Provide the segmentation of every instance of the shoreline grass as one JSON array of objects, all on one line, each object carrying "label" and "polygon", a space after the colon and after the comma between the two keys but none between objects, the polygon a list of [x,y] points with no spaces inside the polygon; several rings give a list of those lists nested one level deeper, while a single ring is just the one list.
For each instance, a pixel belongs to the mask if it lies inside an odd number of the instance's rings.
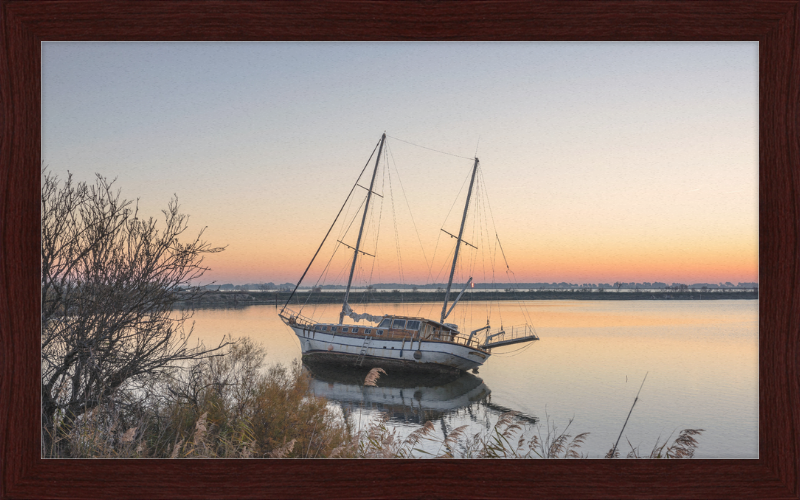
[{"label": "shoreline grass", "polygon": [[[590,433],[571,433],[572,419],[560,430],[548,415],[543,427],[518,418],[516,412],[504,412],[490,429],[468,434],[466,425],[451,430],[444,438],[434,434],[434,426],[429,420],[402,439],[388,423],[388,414],[382,414],[361,426],[354,418],[339,414],[323,399],[310,392],[310,376],[298,361],[289,366],[264,366],[264,348],[245,337],[233,342],[222,355],[194,362],[157,380],[150,380],[114,397],[78,418],[56,428],[52,449],[42,451],[45,458],[459,458],[475,459],[496,458],[588,458],[579,452]],[[671,443],[672,434],[662,443],[659,436],[651,452],[645,455],[632,446],[627,458],[691,458],[698,444],[696,438],[703,429],[683,429]],[[379,386],[382,369],[376,368],[368,373],[363,382],[365,386]],[[605,458],[619,457],[616,447]]]}]

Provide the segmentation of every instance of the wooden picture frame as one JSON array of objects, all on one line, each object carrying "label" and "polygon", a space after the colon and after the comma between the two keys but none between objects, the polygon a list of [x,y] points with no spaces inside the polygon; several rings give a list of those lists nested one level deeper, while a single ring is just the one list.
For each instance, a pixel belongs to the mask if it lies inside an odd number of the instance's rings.
[{"label": "wooden picture frame", "polygon": [[[644,2],[412,1],[408,2],[302,1],[249,2],[237,0],[200,2],[1,1],[2,45],[0,52],[0,99],[4,111],[0,143],[0,360],[0,498],[311,498],[476,498],[638,498],[642,497],[741,498],[798,498],[800,439],[800,290],[800,247],[797,242],[800,219],[800,9],[798,0],[757,2],[650,1]],[[41,108],[40,102],[41,42],[70,40],[750,40],[759,42],[760,133],[759,216],[760,363],[759,458],[754,460],[321,460],[47,460],[40,458],[40,353],[39,232]]]}]

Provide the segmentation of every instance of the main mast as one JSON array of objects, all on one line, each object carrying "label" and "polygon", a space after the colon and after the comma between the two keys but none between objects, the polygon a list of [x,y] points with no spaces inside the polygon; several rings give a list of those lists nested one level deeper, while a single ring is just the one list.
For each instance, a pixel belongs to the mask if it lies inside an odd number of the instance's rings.
[{"label": "main mast", "polygon": [[349,294],[351,286],[362,236],[365,222],[374,185],[374,183],[386,135],[383,132],[376,160],[372,178],[368,191],[363,215],[357,241],[355,246],[353,259],[351,269],[345,294],[341,313],[339,319],[339,324],[342,324],[348,302]]},{"label": "main mast", "polygon": [[453,280],[459,252],[462,241],[462,237],[464,228],[474,182],[479,161],[476,156],[474,164],[469,189],[467,195],[465,207],[459,232],[450,275],[444,301],[440,322],[444,322],[445,318],[447,315],[447,306]]}]

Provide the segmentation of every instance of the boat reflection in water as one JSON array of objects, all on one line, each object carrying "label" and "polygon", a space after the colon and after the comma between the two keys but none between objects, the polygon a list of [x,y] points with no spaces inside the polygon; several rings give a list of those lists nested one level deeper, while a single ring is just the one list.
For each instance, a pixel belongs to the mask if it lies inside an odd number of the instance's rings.
[{"label": "boat reflection in water", "polygon": [[[428,421],[440,421],[458,419],[481,423],[490,414],[496,416],[513,410],[491,402],[491,391],[481,378],[471,374],[433,376],[415,373],[401,372],[381,374],[376,386],[364,386],[364,379],[370,370],[356,367],[346,368],[328,364],[303,364],[311,376],[311,389],[313,393],[339,405],[345,415],[361,410],[376,411],[388,414],[390,421],[407,423],[422,424]],[[517,418],[532,423],[537,423],[536,417],[518,413]]]}]

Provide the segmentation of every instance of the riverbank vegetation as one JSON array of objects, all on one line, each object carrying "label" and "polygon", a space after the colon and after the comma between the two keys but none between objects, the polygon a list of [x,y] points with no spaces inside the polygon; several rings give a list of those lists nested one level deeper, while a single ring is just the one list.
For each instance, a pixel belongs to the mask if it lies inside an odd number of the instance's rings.
[{"label": "riverbank vegetation", "polygon": [[51,438],[52,448],[45,450],[45,456],[59,457],[192,458],[223,458],[280,457],[309,458],[330,456],[335,449],[344,450],[352,441],[350,430],[344,421],[331,410],[323,399],[313,397],[309,392],[309,378],[300,365],[264,367],[264,348],[245,338],[230,342],[215,356],[196,360],[163,373],[135,391],[117,393],[79,418],[63,419]]},{"label": "riverbank vegetation", "polygon": [[[133,392],[118,392],[79,417],[60,420],[49,440],[52,447],[43,451],[46,457],[65,458],[586,458],[579,450],[590,434],[570,432],[571,421],[561,430],[548,418],[543,426],[531,424],[517,418],[514,412],[504,413],[490,429],[472,433],[464,426],[451,430],[445,438],[434,432],[434,424],[427,422],[402,439],[389,424],[386,415],[364,421],[362,426],[353,413],[348,417],[309,390],[310,377],[300,364],[264,366],[265,348],[246,338],[232,340],[215,356],[197,360],[169,371]],[[695,438],[702,430],[686,429],[673,440],[658,441],[649,453],[630,446],[627,458],[691,458],[697,445]],[[366,385],[380,385],[379,373],[371,373],[365,380]]]}]

